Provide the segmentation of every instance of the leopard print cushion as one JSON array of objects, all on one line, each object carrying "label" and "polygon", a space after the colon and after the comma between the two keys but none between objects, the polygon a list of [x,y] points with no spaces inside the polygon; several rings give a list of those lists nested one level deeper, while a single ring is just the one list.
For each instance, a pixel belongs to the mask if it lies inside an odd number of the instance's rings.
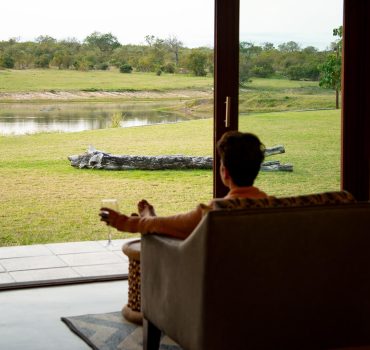
[{"label": "leopard print cushion", "polygon": [[273,207],[277,208],[282,207],[300,207],[318,205],[336,204],[351,203],[356,202],[355,198],[348,192],[344,191],[339,191],[337,192],[327,192],[314,194],[289,197],[281,197],[279,198],[271,196],[266,198],[258,199],[242,198],[244,199],[218,199],[213,202],[213,210],[232,209],[259,208]]}]

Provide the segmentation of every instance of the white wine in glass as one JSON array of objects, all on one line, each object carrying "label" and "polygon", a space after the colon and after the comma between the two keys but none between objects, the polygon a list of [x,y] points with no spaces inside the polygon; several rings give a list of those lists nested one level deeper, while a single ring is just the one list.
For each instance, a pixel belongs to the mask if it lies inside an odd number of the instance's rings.
[{"label": "white wine in glass", "polygon": [[[117,199],[102,199],[101,203],[102,207],[110,209],[117,211],[119,210],[118,208],[118,204]],[[111,245],[112,243],[112,229],[109,225],[108,228],[108,237],[107,246]]]}]

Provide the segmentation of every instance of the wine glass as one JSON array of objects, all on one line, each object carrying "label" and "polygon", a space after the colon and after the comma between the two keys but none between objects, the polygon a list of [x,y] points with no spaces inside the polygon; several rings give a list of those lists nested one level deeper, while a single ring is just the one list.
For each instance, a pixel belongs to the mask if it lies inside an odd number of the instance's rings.
[{"label": "wine glass", "polygon": [[[117,199],[102,199],[101,203],[102,207],[111,209],[116,211],[120,210],[118,208],[118,204]],[[112,227],[110,226],[108,226],[108,237],[107,246],[114,245],[112,242]]]}]

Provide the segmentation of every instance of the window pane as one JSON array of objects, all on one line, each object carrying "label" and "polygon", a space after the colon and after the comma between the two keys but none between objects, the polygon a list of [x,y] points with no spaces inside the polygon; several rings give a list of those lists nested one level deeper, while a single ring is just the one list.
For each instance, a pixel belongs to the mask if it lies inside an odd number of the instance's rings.
[{"label": "window pane", "polygon": [[[108,0],[103,3],[90,1],[87,9],[85,2],[67,0],[57,10],[44,0],[21,0],[16,8],[8,3],[2,6],[2,30],[0,34],[0,121],[1,167],[0,174],[2,193],[0,209],[4,214],[0,230],[0,245],[18,245],[65,241],[104,240],[107,235],[106,227],[99,222],[98,209],[103,198],[117,198],[120,210],[129,214],[136,211],[136,203],[144,197],[156,206],[158,214],[167,215],[191,209],[199,202],[206,202],[212,198],[212,170],[165,170],[155,171],[133,170],[117,171],[76,169],[71,167],[68,156],[83,154],[89,147],[112,154],[150,156],[181,154],[187,156],[212,156],[213,64],[213,50],[214,2],[210,0],[181,2],[140,0],[132,2]],[[125,236],[116,232],[116,238]]]},{"label": "window pane", "polygon": [[[331,78],[340,77],[341,41],[339,29],[333,36],[333,30],[342,26],[342,1],[338,0],[324,1],[297,1],[285,0],[279,1],[265,0],[259,1],[241,0],[240,37],[240,66],[239,125],[241,130],[255,132],[268,148],[278,145],[284,146],[285,153],[268,157],[266,161],[276,163],[273,167],[281,170],[272,172],[262,171],[256,184],[272,195],[291,195],[336,190],[340,189],[340,100],[336,109],[336,92]],[[292,166],[293,172],[286,172],[290,167],[278,166],[276,162]],[[338,90],[340,82],[337,78]]]}]

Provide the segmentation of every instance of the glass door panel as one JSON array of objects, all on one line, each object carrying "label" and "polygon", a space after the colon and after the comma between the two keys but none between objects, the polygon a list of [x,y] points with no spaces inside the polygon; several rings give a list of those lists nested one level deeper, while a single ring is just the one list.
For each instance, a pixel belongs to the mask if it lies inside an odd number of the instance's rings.
[{"label": "glass door panel", "polygon": [[342,4],[341,0],[322,1],[260,0],[262,1],[240,0],[240,51],[239,130],[252,132],[258,135],[267,148],[282,146],[275,151],[286,151],[266,157],[266,163],[260,174],[256,184],[270,194],[279,196],[303,194],[326,191],[340,190],[340,102],[335,99],[340,88]]}]

